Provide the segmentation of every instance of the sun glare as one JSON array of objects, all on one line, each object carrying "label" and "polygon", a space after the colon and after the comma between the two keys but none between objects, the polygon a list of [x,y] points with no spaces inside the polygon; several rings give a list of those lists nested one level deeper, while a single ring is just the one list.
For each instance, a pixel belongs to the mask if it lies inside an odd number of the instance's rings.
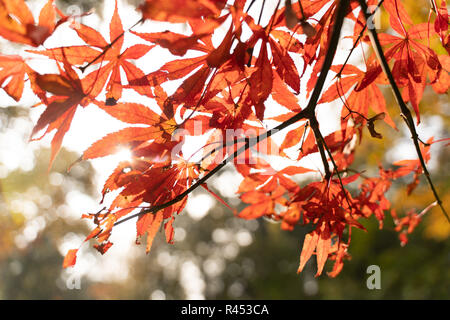
[{"label": "sun glare", "polygon": [[129,149],[123,148],[121,148],[118,152],[113,155],[114,159],[114,161],[120,162],[123,161],[127,161],[131,162],[132,160],[132,153]]}]

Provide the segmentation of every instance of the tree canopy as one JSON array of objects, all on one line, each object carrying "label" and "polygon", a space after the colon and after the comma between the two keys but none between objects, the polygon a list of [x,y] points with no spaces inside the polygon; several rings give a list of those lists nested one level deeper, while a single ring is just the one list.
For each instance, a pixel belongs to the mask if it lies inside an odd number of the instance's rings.
[{"label": "tree canopy", "polygon": [[[350,257],[349,248],[353,229],[365,230],[364,221],[375,215],[381,229],[387,215],[391,215],[403,246],[408,242],[408,236],[430,210],[440,210],[450,224],[444,204],[427,168],[433,145],[447,146],[449,137],[422,138],[418,135],[425,92],[432,90],[434,95],[447,95],[450,79],[448,16],[446,2],[430,1],[428,19],[416,23],[401,0],[367,0],[236,1],[188,0],[165,1],[147,0],[137,7],[141,16],[136,22],[121,18],[118,1],[111,1],[114,7],[107,36],[79,20],[91,12],[66,15],[50,0],[44,2],[38,15],[34,15],[24,0],[0,0],[0,36],[21,46],[17,55],[0,55],[0,86],[12,98],[19,102],[25,90],[30,90],[44,108],[32,131],[31,141],[53,134],[49,167],[53,164],[76,115],[89,107],[98,108],[128,126],[93,143],[70,168],[84,161],[114,154],[124,149],[130,151],[131,159],[119,163],[104,184],[99,211],[82,215],[95,225],[84,241],[95,241],[94,247],[104,255],[113,244],[109,239],[116,226],[137,217],[137,244],[146,236],[146,253],[150,252],[155,236],[163,228],[167,243],[173,243],[175,221],[185,207],[192,192],[200,187],[217,199],[238,218],[247,220],[263,218],[279,222],[282,230],[310,227],[303,240],[298,271],[302,271],[310,257],[316,256],[318,276],[322,274],[327,260],[335,261],[328,275],[334,278],[342,271],[344,261]],[[380,164],[377,172],[365,172],[352,167],[363,139],[386,139],[378,130],[382,122],[391,127],[390,135],[396,135],[401,121],[410,134],[416,157],[399,160],[387,166]],[[393,183],[407,177],[406,193],[412,194],[422,179],[426,181],[435,199],[423,207],[398,215],[401,204],[394,205],[387,195]],[[236,192],[246,207],[238,212],[208,186],[208,181],[229,163],[243,178]],[[75,44],[62,43],[49,48],[45,45],[67,24],[78,40]],[[32,59],[49,59],[56,67],[53,73],[33,68]],[[390,33],[378,32],[375,17],[379,11],[389,19]],[[163,51],[172,57],[154,70],[146,67],[147,59],[158,60]],[[78,249],[70,249],[62,265],[68,267],[75,265]],[[387,88],[391,89],[398,109],[387,110]],[[157,21],[168,27],[166,31],[154,32],[148,24]],[[190,151],[192,138],[201,138],[203,142]]]}]

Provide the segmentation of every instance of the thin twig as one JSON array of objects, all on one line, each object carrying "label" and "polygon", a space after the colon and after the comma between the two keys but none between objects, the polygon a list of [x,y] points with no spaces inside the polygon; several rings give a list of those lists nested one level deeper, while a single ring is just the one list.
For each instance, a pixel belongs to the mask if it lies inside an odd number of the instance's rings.
[{"label": "thin twig", "polygon": [[91,61],[84,66],[78,68],[80,69],[82,73],[90,66],[93,64],[99,59],[105,55],[108,50],[112,48],[112,47],[119,39],[123,37],[126,31],[129,31],[134,27],[145,20],[142,17],[141,19],[125,31],[125,30],[110,43],[106,46],[104,47],[102,52],[98,55]]},{"label": "thin twig", "polygon": [[266,0],[263,0],[263,1],[260,12],[258,19],[258,24],[260,24],[261,20],[265,5]]},{"label": "thin twig", "polygon": [[[357,38],[349,53],[340,70],[337,74],[337,76],[341,75],[353,52],[355,50],[367,27],[367,22],[368,24],[367,20],[363,28]],[[377,5],[377,6],[371,14],[374,15],[381,6],[384,1],[385,0],[381,0]]]}]

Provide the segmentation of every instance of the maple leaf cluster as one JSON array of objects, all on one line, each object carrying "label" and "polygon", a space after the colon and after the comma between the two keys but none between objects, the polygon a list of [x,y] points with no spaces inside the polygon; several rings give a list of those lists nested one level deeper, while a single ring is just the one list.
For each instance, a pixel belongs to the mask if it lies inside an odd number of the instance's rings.
[{"label": "maple leaf cluster", "polygon": [[[75,114],[89,105],[93,105],[130,126],[108,135],[92,144],[81,156],[80,161],[108,156],[125,147],[131,151],[133,160],[120,162],[104,184],[102,202],[109,201],[102,211],[82,215],[97,225],[84,241],[95,239],[94,247],[103,254],[111,247],[110,237],[115,225],[137,216],[137,242],[146,235],[148,253],[158,232],[163,227],[167,243],[173,243],[174,235],[173,223],[185,206],[191,192],[200,185],[226,205],[221,198],[207,187],[206,180],[230,161],[243,179],[237,192],[247,207],[235,216],[244,219],[266,218],[281,222],[281,229],[288,230],[312,224],[314,230],[305,236],[300,257],[299,273],[314,253],[317,261],[317,276],[322,273],[327,260],[334,260],[334,267],[328,274],[334,278],[342,269],[344,260],[351,256],[348,251],[352,228],[364,229],[362,221],[374,215],[382,227],[386,212],[394,210],[386,195],[394,180],[412,173],[413,181],[408,187],[408,193],[412,193],[429,157],[429,148],[435,141],[421,142],[420,159],[399,161],[390,169],[380,167],[378,176],[369,177],[350,168],[366,127],[371,138],[383,138],[375,129],[376,121],[383,121],[396,130],[394,115],[388,113],[383,91],[387,85],[396,86],[404,103],[409,102],[420,122],[420,102],[426,87],[430,85],[437,94],[447,94],[450,83],[448,16],[446,2],[442,0],[439,7],[433,0],[429,22],[414,25],[401,0],[368,1],[324,0],[278,1],[268,21],[260,22],[266,5],[255,5],[255,0],[203,0],[145,1],[137,8],[143,16],[135,25],[124,27],[116,0],[109,26],[109,37],[105,37],[98,31],[63,14],[51,0],[44,2],[37,23],[25,0],[0,0],[0,35],[11,42],[24,45],[27,52],[55,62],[58,73],[42,74],[30,67],[28,60],[19,55],[0,55],[0,87],[15,100],[20,101],[27,80],[31,89],[45,107],[32,132],[32,139],[39,139],[55,131],[51,144],[50,167],[61,147]],[[364,51],[362,64],[356,66],[348,62],[332,64],[339,38],[351,39],[354,49],[371,44],[370,34],[364,6],[375,7],[389,16],[392,33],[378,35],[389,71],[374,51]],[[315,111],[330,102],[337,102],[341,107],[340,128],[323,138]],[[69,24],[85,44],[46,48],[45,43],[62,24]],[[167,50],[174,58],[155,71],[137,67],[138,61],[151,54],[155,46]],[[202,160],[196,163],[184,156],[181,147],[188,136],[197,136],[210,133],[207,143],[200,149]],[[185,25],[190,30],[186,35],[170,31],[154,32],[145,27],[148,20]],[[420,219],[411,212],[401,219],[392,211],[402,243],[406,243],[404,228],[410,233]],[[126,101],[123,92],[131,90],[156,102],[157,108]],[[313,154],[320,155],[324,172],[300,166],[301,160]],[[287,158],[294,164],[277,171],[267,159],[272,156]],[[278,129],[284,129],[293,124],[279,146],[271,137]],[[300,183],[298,177],[313,172],[322,176],[311,183]],[[75,264],[77,248],[68,252],[63,264],[66,268]],[[130,36],[137,37],[141,43],[124,48],[124,38]],[[180,83],[171,95],[164,88],[170,82]],[[429,44],[436,39],[444,49],[439,54]],[[341,34],[343,21],[352,26],[350,34]],[[238,132],[231,141],[222,142],[230,131]],[[300,106],[300,95],[310,98],[308,105]],[[268,121],[279,123],[273,130],[266,130]],[[334,74],[332,81],[324,87],[327,73]],[[276,116],[267,116],[275,110],[283,110]],[[385,73],[391,74],[395,83],[389,82]],[[356,191],[350,192],[349,184],[357,185]]]}]

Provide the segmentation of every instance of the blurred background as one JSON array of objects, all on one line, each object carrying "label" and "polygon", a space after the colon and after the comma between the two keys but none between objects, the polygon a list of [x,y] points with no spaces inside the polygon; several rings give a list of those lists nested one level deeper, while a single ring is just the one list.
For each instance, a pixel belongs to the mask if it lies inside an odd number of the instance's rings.
[{"label": "blurred background", "polygon": [[[117,227],[110,240],[115,244],[103,257],[86,243],[81,247],[76,267],[62,270],[63,257],[68,249],[78,247],[93,226],[81,219],[81,213],[98,212],[101,186],[117,160],[114,156],[77,164],[68,172],[68,168],[93,141],[118,128],[119,124],[109,119],[99,124],[94,110],[75,119],[72,132],[67,137],[51,171],[47,172],[49,157],[49,138],[39,142],[28,142],[33,125],[43,109],[29,107],[36,102],[34,97],[24,97],[18,104],[1,91],[0,101],[0,299],[450,299],[450,226],[436,207],[427,213],[405,247],[401,246],[391,218],[387,217],[383,230],[378,230],[378,223],[374,218],[364,223],[369,232],[353,229],[350,251],[352,257],[337,278],[314,277],[317,268],[313,257],[301,275],[296,273],[304,235],[311,230],[298,228],[292,232],[282,231],[278,224],[262,219],[247,221],[235,218],[230,210],[202,191],[193,193],[184,212],[175,220],[175,244],[166,244],[162,235],[158,235],[150,254],[146,256],[144,246],[135,245],[135,225],[132,221]],[[389,109],[399,129],[397,133],[383,123],[376,129],[385,136],[383,140],[365,138],[356,154],[355,168],[373,173],[380,162],[387,166],[401,157],[415,158],[410,139],[398,114],[389,90],[384,90]],[[422,139],[450,137],[450,112],[448,95],[438,96],[428,88],[422,101],[422,122],[418,129]],[[407,196],[405,187],[413,177],[408,176],[394,185],[388,196],[399,214],[404,214],[408,209],[415,208],[419,211],[435,200],[423,178],[412,195]],[[436,145],[432,147],[431,174],[447,209],[450,202],[450,148]],[[230,166],[215,176],[210,186],[232,206],[239,210],[244,208],[235,194],[241,178]],[[75,5],[83,10],[96,9],[96,14],[82,23],[106,25],[112,12],[113,0],[99,1],[56,1],[63,10]],[[414,21],[427,21],[427,1],[403,1]],[[381,267],[381,290],[367,290],[367,267],[375,264]],[[134,23],[139,16],[127,2],[121,1],[120,12],[125,25]],[[10,44],[2,40],[0,46],[1,53],[13,52]],[[80,131],[90,128],[89,139],[80,139]],[[388,32],[388,22],[382,17],[382,27]],[[43,2],[34,1],[38,9]],[[331,262],[324,269],[330,270]]]}]

